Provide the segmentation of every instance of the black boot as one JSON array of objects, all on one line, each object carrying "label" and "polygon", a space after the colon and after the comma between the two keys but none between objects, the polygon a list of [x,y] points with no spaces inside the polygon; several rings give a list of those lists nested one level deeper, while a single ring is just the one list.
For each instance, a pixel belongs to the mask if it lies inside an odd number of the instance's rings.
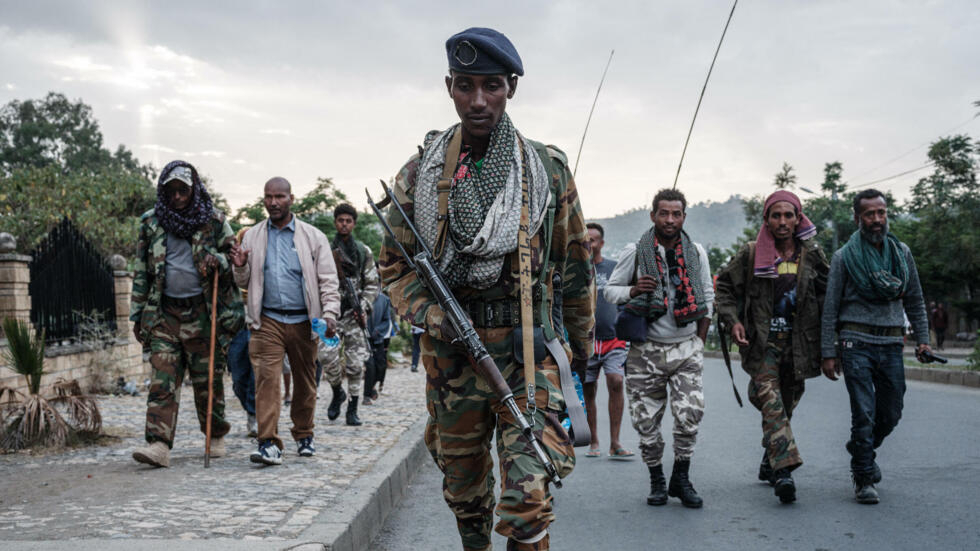
[{"label": "black boot", "polygon": [[679,498],[685,507],[694,508],[699,508],[703,506],[703,501],[695,490],[689,479],[690,460],[675,460],[672,473],[669,484],[668,491],[668,496]]},{"label": "black boot", "polygon": [[773,470],[768,456],[768,452],[765,450],[759,468],[758,477],[760,481],[763,481],[773,485]]},{"label": "black boot", "polygon": [[332,421],[336,419],[339,415],[341,406],[347,398],[347,396],[341,385],[336,385],[331,387],[333,394],[332,399],[327,409],[328,419]]},{"label": "black boot", "polygon": [[792,477],[789,469],[784,468],[775,471],[773,476],[772,483],[775,495],[779,498],[782,503],[792,503],[796,500],[795,487],[795,483]]},{"label": "black boot", "polygon": [[663,471],[662,465],[648,467],[650,475],[650,494],[647,498],[648,505],[659,506],[666,504],[668,500],[665,477]]},{"label": "black boot", "polygon": [[358,396],[351,396],[346,409],[346,424],[350,426],[358,426],[362,425],[357,413]]}]

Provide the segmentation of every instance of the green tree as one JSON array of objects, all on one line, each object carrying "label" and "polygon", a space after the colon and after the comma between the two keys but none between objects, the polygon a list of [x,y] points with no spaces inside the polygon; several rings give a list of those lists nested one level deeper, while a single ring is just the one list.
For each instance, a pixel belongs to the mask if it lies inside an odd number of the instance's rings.
[{"label": "green tree", "polygon": [[824,179],[821,185],[822,195],[805,199],[803,206],[804,212],[817,228],[818,232],[816,238],[818,242],[829,258],[855,228],[853,220],[853,212],[850,199],[854,194],[846,194],[846,185],[842,181],[842,163],[836,162],[826,163],[824,169]]},{"label": "green tree", "polygon": [[796,185],[797,177],[794,173],[794,168],[788,163],[784,161],[782,168],[774,177],[773,186],[779,189],[783,189],[792,188]]},{"label": "green tree", "polygon": [[18,251],[27,253],[65,216],[70,217],[87,238],[106,255],[118,253],[131,258],[135,252],[139,215],[154,205],[155,188],[151,180],[153,169],[148,165],[143,165],[122,145],[113,153],[104,147],[102,134],[90,107],[79,101],[72,103],[64,95],[52,92],[40,100],[12,101],[0,109],[0,231],[9,232],[18,238]]},{"label": "green tree", "polygon": [[930,146],[928,156],[935,166],[932,174],[919,180],[912,190],[912,195],[907,205],[909,216],[899,219],[894,230],[910,247],[914,255],[921,278],[924,294],[932,300],[948,300],[973,320],[980,320],[980,279],[976,275],[980,269],[980,226],[976,222],[976,216],[980,209],[980,186],[977,181],[978,148],[967,135],[958,135],[939,139]]}]

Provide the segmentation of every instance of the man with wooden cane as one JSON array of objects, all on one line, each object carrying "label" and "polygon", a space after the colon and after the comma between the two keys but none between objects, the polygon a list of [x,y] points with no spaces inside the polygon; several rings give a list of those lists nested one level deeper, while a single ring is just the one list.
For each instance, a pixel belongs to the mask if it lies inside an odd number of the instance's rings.
[{"label": "man with wooden cane", "polygon": [[224,364],[224,354],[232,338],[244,325],[244,312],[240,293],[233,280],[227,254],[236,239],[223,213],[217,211],[195,168],[184,161],[173,161],[164,168],[159,177],[156,206],[141,217],[133,289],[131,318],[137,340],[150,349],[152,372],[147,402],[146,433],[147,446],[133,451],[135,461],[158,467],[168,467],[176,428],[180,390],[186,372],[191,378],[199,424],[210,444],[205,451],[212,457],[221,457],[225,452],[223,437],[231,428],[224,416],[224,396],[222,378],[212,373]]}]

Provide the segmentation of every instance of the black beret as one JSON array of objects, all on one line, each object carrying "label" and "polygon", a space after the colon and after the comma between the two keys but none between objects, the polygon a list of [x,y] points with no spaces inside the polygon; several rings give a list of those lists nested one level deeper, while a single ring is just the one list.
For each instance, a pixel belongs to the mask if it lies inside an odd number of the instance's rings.
[{"label": "black beret", "polygon": [[493,74],[499,74],[524,76],[524,72],[521,59],[516,49],[509,39],[501,33],[493,29],[473,27],[454,35],[447,40],[446,47],[449,65],[450,69],[461,73],[486,75]]}]

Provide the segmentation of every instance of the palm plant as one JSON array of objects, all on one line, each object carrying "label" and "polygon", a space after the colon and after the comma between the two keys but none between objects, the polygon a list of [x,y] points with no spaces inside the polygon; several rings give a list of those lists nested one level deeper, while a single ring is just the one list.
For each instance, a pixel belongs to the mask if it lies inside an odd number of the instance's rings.
[{"label": "palm plant", "polygon": [[[36,446],[63,446],[75,435],[97,435],[101,429],[101,416],[94,400],[82,394],[77,382],[60,380],[54,386],[55,395],[48,400],[40,394],[40,384],[44,368],[44,331],[34,333],[29,323],[7,317],[2,324],[3,332],[8,341],[8,348],[1,354],[6,364],[27,379],[29,393],[26,397],[9,388],[0,389],[0,399],[5,393],[7,399],[0,406],[0,449],[15,450]],[[67,412],[68,420],[61,414],[56,406],[60,406]]]}]

